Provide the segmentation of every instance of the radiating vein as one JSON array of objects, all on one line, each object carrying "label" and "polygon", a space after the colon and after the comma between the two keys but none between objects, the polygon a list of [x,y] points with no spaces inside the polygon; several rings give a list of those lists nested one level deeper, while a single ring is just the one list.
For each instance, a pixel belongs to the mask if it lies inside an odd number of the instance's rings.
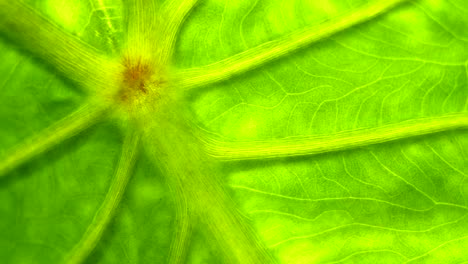
[{"label": "radiating vein", "polygon": [[0,0],[0,32],[13,41],[17,43],[23,48],[30,52],[50,65],[63,74],[63,76],[76,82],[83,86],[85,90],[92,91],[102,91],[108,89],[115,77],[121,70],[119,65],[106,57],[90,46],[66,32],[50,21],[36,12],[21,1]]},{"label": "radiating vein", "polygon": [[92,103],[88,103],[73,113],[43,130],[33,137],[21,143],[9,151],[6,152],[0,159],[0,178],[6,176],[11,171],[38,155],[50,149],[56,145],[90,127],[101,119],[107,111],[108,107],[104,105]]},{"label": "radiating vein", "polygon": [[309,155],[338,151],[375,144],[424,135],[457,129],[468,129],[468,113],[459,113],[436,117],[416,119],[374,128],[362,129],[341,132],[341,133],[323,136],[315,136],[293,137],[269,141],[237,142],[228,142],[219,140],[209,136],[205,136],[206,149],[210,155],[223,159],[230,160],[237,160],[271,158],[286,157]]},{"label": "radiating vein", "polygon": [[140,56],[145,55],[154,57],[144,59],[154,60],[155,53],[158,48],[158,40],[160,36],[160,29],[158,23],[159,16],[157,15],[158,9],[155,0],[124,0],[127,13],[126,19],[127,25],[127,39],[126,48],[132,56],[138,55]]},{"label": "radiating vein", "polygon": [[189,89],[208,84],[225,80],[233,76],[255,68],[275,59],[290,53],[306,46],[310,44],[321,40],[339,32],[341,32],[353,26],[367,21],[377,16],[385,13],[394,7],[410,0],[381,0],[366,5],[345,15],[316,26],[308,28],[304,30],[292,33],[282,38],[265,43],[218,62],[198,68],[180,70],[175,77],[179,83],[180,89]]},{"label": "radiating vein", "polygon": [[167,263],[172,264],[185,263],[188,252],[192,231],[192,221],[194,220],[191,216],[189,211],[187,198],[184,194],[182,190],[178,190],[174,196],[176,199],[176,205],[175,212],[176,210],[175,228],[173,237],[171,243],[169,258]]},{"label": "radiating vein", "polygon": [[172,55],[172,54],[177,35],[179,31],[182,24],[189,13],[198,1],[199,0],[174,0],[170,1],[165,1],[167,2],[162,8],[161,12],[165,22],[162,26],[163,26],[162,36],[164,37],[161,41],[160,46],[159,62],[165,66]]},{"label": "radiating vein", "polygon": [[68,264],[74,264],[83,263],[97,245],[106,229],[113,218],[122,198],[131,175],[138,153],[140,138],[139,133],[133,130],[126,136],[123,146],[121,157],[111,185],[101,206],[81,239],[75,246],[70,253],[65,262]]}]

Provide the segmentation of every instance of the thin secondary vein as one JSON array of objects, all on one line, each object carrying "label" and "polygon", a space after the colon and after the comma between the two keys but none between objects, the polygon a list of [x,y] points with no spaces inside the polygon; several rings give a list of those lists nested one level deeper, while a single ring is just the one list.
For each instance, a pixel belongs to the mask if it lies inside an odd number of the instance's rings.
[{"label": "thin secondary vein", "polygon": [[98,122],[104,115],[108,109],[108,106],[92,103],[87,103],[78,110],[59,121],[53,124],[30,139],[23,142],[1,156],[5,157],[0,162],[0,178],[6,176],[11,171],[38,155],[50,149],[56,145],[88,128]]},{"label": "thin secondary vein", "polygon": [[208,84],[225,80],[233,76],[258,67],[272,60],[293,52],[310,44],[319,41],[332,35],[343,31],[353,26],[369,20],[388,11],[394,7],[409,0],[383,0],[373,4],[369,4],[355,11],[320,25],[290,34],[282,38],[268,42],[240,53],[231,57],[209,65],[197,68],[181,70],[175,75],[180,88],[185,90]]},{"label": "thin secondary vein", "polygon": [[412,262],[414,262],[428,256],[441,248],[450,244],[456,242],[460,243],[461,240],[464,240],[468,238],[468,236],[463,236],[463,237],[452,239],[444,242],[430,250],[418,256],[408,260],[409,261],[404,262],[404,264]]},{"label": "thin secondary vein", "polygon": [[131,176],[132,172],[138,153],[140,138],[140,134],[134,130],[133,130],[126,136],[117,170],[114,176],[112,183],[104,200],[104,201],[81,239],[75,246],[66,259],[65,263],[70,264],[76,264],[83,263],[97,245],[106,229],[109,225],[119,205]]},{"label": "thin secondary vein", "polygon": [[408,138],[413,137],[437,133],[451,130],[468,128],[468,113],[458,113],[437,117],[425,118],[410,120],[398,123],[373,128],[352,130],[330,135],[320,136],[291,137],[277,140],[265,141],[241,142],[233,142],[221,141],[213,137],[205,136],[204,140],[206,144],[205,148],[209,154],[220,159],[233,160],[259,159],[311,155],[344,150]]},{"label": "thin secondary vein", "polygon": [[[278,193],[274,193],[239,185],[228,185],[232,188],[238,189],[260,194],[284,199],[293,201],[304,202],[317,203],[321,202],[344,201],[357,201],[374,202],[383,204],[394,207],[400,208],[406,210],[417,212],[426,212],[434,209],[434,207],[440,205],[439,203],[435,203],[429,207],[420,209],[416,208],[413,208],[398,204],[388,201],[375,198],[367,197],[357,197],[353,196],[345,197],[333,197],[317,198],[313,199],[291,196],[285,195]],[[443,204],[445,205],[463,209],[468,211],[468,208],[460,205],[452,204]]]},{"label": "thin secondary vein", "polygon": [[409,258],[400,253],[396,251],[388,249],[375,249],[373,250],[363,250],[355,252],[344,257],[336,261],[328,262],[325,264],[334,264],[343,263],[347,260],[349,260],[354,257],[359,255],[363,255],[371,253],[392,253],[396,255],[400,256],[405,259],[407,259]]}]

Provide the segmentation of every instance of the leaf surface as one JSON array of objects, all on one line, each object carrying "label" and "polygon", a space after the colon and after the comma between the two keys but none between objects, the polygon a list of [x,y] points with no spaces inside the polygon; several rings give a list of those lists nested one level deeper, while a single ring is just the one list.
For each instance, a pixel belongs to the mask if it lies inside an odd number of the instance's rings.
[{"label": "leaf surface", "polygon": [[[457,129],[389,140],[379,144],[367,143],[336,151],[285,158],[262,157],[247,161],[222,161],[222,175],[217,175],[258,240],[279,263],[462,263],[468,261],[464,248],[468,247],[468,135],[465,125]],[[189,91],[185,106],[191,112],[195,122],[209,135],[234,146],[274,146],[286,138],[324,138],[332,140],[357,131],[382,131],[381,127],[404,128],[407,123],[468,115],[468,4],[463,0],[414,0],[390,10],[369,21],[353,26],[229,79]],[[25,163],[0,182],[0,258],[6,263],[60,263],[83,236],[105,199],[121,154],[125,131],[117,118],[111,118]],[[205,0],[198,3],[185,20],[177,35],[171,70],[182,71],[212,64],[261,45],[357,12],[370,3],[362,0],[290,1]],[[176,192],[171,191],[158,165],[145,155],[139,155],[132,178],[113,220],[87,262],[92,263],[166,263],[170,257],[172,238],[177,235]],[[6,37],[0,41],[0,155],[79,108],[88,99],[74,82],[56,72],[53,68]],[[116,57],[125,49],[126,7],[131,1],[82,0],[27,0],[30,6],[63,29],[107,56]],[[191,228],[190,243],[183,244],[187,263],[218,263],[224,260],[221,251],[196,218],[189,218]],[[158,10],[163,10],[171,0],[157,1]]]}]

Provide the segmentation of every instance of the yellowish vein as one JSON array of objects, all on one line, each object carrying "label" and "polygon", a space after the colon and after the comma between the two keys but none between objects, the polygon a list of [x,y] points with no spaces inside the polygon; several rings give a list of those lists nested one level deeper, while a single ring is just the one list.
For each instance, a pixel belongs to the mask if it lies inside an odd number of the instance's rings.
[{"label": "yellowish vein", "polygon": [[96,123],[103,117],[108,109],[108,107],[104,105],[92,103],[87,103],[76,111],[50,126],[31,138],[21,143],[4,154],[0,160],[0,178],[6,176],[11,171],[38,155],[48,150],[67,139],[77,134]]},{"label": "yellowish vein", "polygon": [[176,203],[175,210],[176,215],[174,235],[172,239],[169,257],[167,263],[170,264],[185,263],[188,252],[190,242],[192,233],[192,223],[193,219],[189,210],[188,205],[187,197],[182,189],[178,191],[174,192],[176,199]]},{"label": "yellowish vein", "polygon": [[381,0],[376,2],[372,1],[362,7],[347,14],[319,25],[289,34],[282,38],[268,42],[245,51],[223,60],[203,67],[180,70],[175,76],[181,89],[189,89],[208,84],[225,80],[239,74],[256,68],[272,60],[288,54],[315,42],[319,41],[332,35],[343,31],[351,27],[369,20],[387,12],[396,6],[410,0]]},{"label": "yellowish vein", "polygon": [[8,38],[17,43],[35,56],[43,60],[63,74],[63,76],[80,84],[85,90],[90,91],[100,92],[113,89],[112,84],[121,70],[120,65],[101,54],[97,50],[68,33],[49,20],[32,9],[21,1],[0,0],[0,32]]},{"label": "yellowish vein", "polygon": [[125,1],[127,12],[126,20],[127,26],[127,39],[126,48],[128,53],[133,56],[141,55],[150,56],[152,57],[144,59],[154,60],[156,55],[155,52],[158,48],[158,35],[160,31],[158,24],[158,6],[156,5],[156,1],[148,0],[127,0]]},{"label": "yellowish vein", "polygon": [[122,198],[131,175],[138,153],[140,138],[140,134],[132,130],[126,137],[123,146],[122,152],[118,166],[111,185],[105,198],[101,206],[97,212],[82,238],[71,251],[66,259],[65,263],[70,264],[74,264],[83,263],[97,245],[107,227],[113,218]]},{"label": "yellowish vein", "polygon": [[415,119],[393,124],[372,128],[368,128],[346,131],[340,133],[322,136],[314,136],[292,137],[268,141],[238,142],[224,142],[209,136],[205,137],[206,147],[209,154],[222,159],[231,160],[257,159],[311,155],[344,150],[359,147],[413,137],[425,135],[457,129],[468,129],[468,113],[457,113],[436,117]]},{"label": "yellowish vein", "polygon": [[159,60],[161,64],[166,65],[169,61],[173,51],[176,40],[177,35],[186,17],[196,4],[199,0],[175,0],[171,1],[167,1],[168,3],[164,4],[162,7],[161,13],[164,18],[165,23],[161,25],[163,28],[162,35],[165,37],[161,39],[160,48]]}]

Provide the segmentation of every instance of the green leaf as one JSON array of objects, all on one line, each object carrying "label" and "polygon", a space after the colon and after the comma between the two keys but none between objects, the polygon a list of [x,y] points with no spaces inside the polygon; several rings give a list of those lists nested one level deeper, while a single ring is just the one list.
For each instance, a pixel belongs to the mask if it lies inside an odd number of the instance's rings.
[{"label": "green leaf", "polygon": [[468,263],[468,151],[468,3],[463,0],[332,0],[328,1],[166,0],[30,0],[16,1],[0,0],[0,258],[3,263],[428,263]]}]

